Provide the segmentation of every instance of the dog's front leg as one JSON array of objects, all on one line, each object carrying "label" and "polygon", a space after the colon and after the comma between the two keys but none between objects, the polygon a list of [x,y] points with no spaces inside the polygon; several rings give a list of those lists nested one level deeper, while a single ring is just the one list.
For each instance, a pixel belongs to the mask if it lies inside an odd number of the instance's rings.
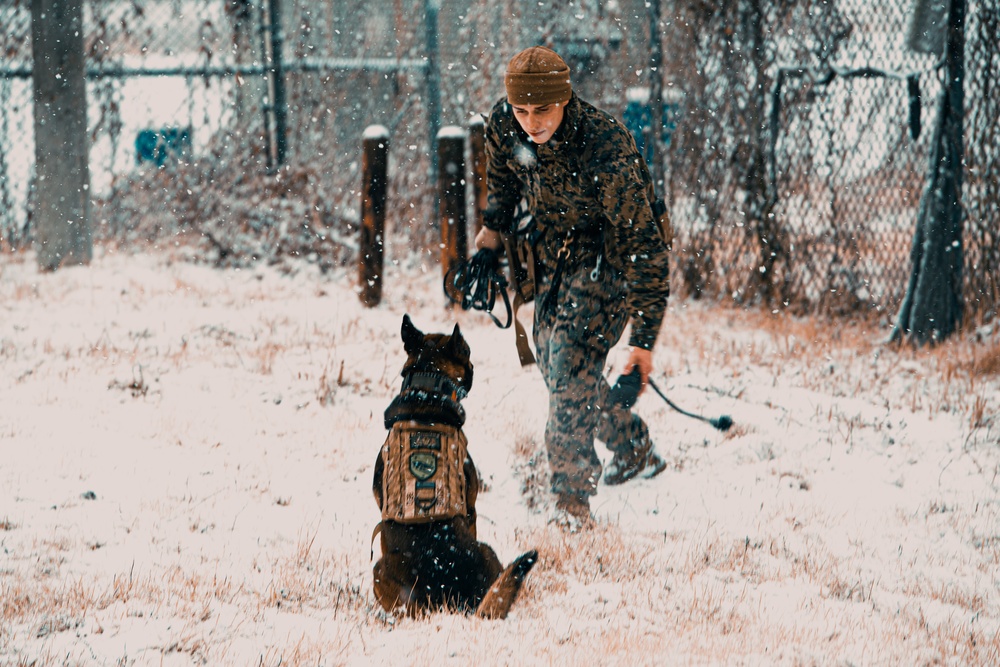
[{"label": "dog's front leg", "polygon": [[412,588],[403,581],[392,574],[392,568],[388,567],[384,558],[380,558],[376,563],[373,569],[374,595],[385,611],[390,612],[400,607],[405,607],[408,614],[412,614],[416,609],[412,599]]},{"label": "dog's front leg", "polygon": [[465,478],[467,521],[469,530],[471,534],[473,541],[477,540],[477,518],[476,503],[480,486],[478,471],[471,457],[468,454],[463,465],[463,470]]}]

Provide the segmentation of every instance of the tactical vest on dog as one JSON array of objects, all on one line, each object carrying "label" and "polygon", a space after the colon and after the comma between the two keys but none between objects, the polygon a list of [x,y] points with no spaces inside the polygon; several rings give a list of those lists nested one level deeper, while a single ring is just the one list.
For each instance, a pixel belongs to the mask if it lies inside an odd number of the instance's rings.
[{"label": "tactical vest on dog", "polygon": [[467,439],[460,428],[443,424],[427,424],[415,421],[400,421],[393,424],[382,449],[384,467],[382,520],[407,524],[422,523],[453,518],[466,513],[466,484],[464,466],[467,455]]}]

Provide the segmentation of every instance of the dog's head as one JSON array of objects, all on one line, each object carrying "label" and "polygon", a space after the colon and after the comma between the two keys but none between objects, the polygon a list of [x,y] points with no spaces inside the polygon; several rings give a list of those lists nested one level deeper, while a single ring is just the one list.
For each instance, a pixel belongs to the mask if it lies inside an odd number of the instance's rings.
[{"label": "dog's head", "polygon": [[401,372],[403,376],[416,372],[436,373],[446,376],[468,393],[471,389],[473,380],[473,365],[470,359],[470,349],[461,333],[458,323],[450,335],[440,334],[425,334],[415,327],[408,314],[403,316],[401,334],[405,352],[408,356]]}]

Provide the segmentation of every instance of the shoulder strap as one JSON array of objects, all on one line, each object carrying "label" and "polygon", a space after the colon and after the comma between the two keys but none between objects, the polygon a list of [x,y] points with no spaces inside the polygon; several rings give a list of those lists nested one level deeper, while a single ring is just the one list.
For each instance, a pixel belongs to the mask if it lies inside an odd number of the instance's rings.
[{"label": "shoulder strap", "polygon": [[515,343],[520,363],[523,368],[537,362],[531,350],[528,340],[526,330],[517,317],[518,309],[525,303],[520,293],[516,291],[513,306],[513,318],[515,329]]},{"label": "shoulder strap", "polygon": [[501,233],[501,237],[508,260],[510,279],[509,283],[513,289],[514,295],[512,310],[512,317],[515,329],[515,343],[520,364],[524,367],[534,364],[536,361],[529,344],[526,330],[518,318],[518,312],[521,306],[526,303],[522,288],[527,285],[532,292],[535,285],[535,268],[533,262],[529,262],[523,268],[518,261],[518,255],[515,247],[516,239],[515,233]]}]

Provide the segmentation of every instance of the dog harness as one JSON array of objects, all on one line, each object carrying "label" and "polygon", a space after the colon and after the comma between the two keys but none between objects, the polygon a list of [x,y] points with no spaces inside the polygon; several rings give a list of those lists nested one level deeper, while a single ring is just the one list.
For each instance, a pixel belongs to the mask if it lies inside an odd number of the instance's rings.
[{"label": "dog harness", "polygon": [[393,423],[381,452],[384,464],[382,520],[408,524],[423,523],[447,519],[466,514],[466,484],[464,465],[467,455],[467,440],[460,428],[445,424],[430,424],[409,420]]}]

